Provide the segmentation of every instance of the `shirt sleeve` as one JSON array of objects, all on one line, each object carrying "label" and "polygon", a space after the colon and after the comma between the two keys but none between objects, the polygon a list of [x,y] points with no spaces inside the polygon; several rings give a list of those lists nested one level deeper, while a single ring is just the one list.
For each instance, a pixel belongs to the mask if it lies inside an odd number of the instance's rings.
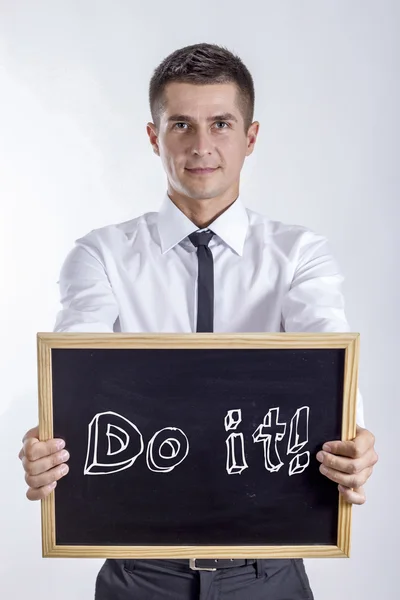
[{"label": "shirt sleeve", "polygon": [[[295,269],[291,284],[283,300],[282,307],[282,326],[286,332],[350,332],[351,330],[345,314],[342,287],[344,278],[337,264],[330,251],[326,238],[307,230],[303,235],[301,241],[294,250]],[[357,389],[357,404],[356,423],[365,428],[363,399],[359,389]]]},{"label": "shirt sleeve", "polygon": [[119,313],[118,306],[104,266],[94,245],[81,243],[78,239],[76,245],[67,256],[61,268],[59,280],[60,300],[62,308],[57,314],[54,328],[54,332],[113,332],[114,325]]}]

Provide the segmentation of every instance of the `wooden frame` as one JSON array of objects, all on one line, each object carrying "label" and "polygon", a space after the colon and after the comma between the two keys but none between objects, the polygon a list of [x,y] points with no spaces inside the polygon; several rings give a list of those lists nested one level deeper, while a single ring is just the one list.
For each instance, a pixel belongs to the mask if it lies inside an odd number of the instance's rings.
[{"label": "wooden frame", "polygon": [[[47,440],[53,437],[52,376],[52,360],[51,349],[56,348],[102,348],[113,349],[139,348],[224,349],[276,348],[283,349],[345,349],[342,432],[341,439],[346,441],[354,438],[356,433],[356,402],[358,378],[359,333],[239,333],[217,334],[213,333],[163,334],[142,334],[120,333],[98,334],[66,333],[37,333],[38,366],[39,424],[39,440]],[[350,542],[352,507],[340,496],[339,505],[337,545],[259,546],[82,546],[57,545],[55,533],[55,501],[53,492],[41,501],[42,529],[42,557],[140,558],[279,558],[348,557],[350,553]]]}]

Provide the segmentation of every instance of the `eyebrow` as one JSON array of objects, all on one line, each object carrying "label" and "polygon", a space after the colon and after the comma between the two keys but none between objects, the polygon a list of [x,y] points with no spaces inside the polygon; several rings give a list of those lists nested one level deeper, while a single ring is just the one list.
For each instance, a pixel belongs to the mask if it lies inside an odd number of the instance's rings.
[{"label": "eyebrow", "polygon": [[[238,122],[237,118],[231,113],[227,112],[219,115],[216,115],[207,119],[208,122],[215,121],[231,121]],[[175,114],[168,118],[168,122],[192,121],[196,121],[194,118],[188,115],[179,114]]]}]

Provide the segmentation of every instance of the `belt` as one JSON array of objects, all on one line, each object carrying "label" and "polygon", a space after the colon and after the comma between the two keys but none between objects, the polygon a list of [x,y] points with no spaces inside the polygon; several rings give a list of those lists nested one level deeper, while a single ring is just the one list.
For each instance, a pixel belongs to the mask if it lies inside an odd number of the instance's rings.
[{"label": "belt", "polygon": [[217,569],[221,569],[239,567],[256,563],[256,559],[189,559],[189,565],[190,569],[195,570],[199,570],[216,571]]}]

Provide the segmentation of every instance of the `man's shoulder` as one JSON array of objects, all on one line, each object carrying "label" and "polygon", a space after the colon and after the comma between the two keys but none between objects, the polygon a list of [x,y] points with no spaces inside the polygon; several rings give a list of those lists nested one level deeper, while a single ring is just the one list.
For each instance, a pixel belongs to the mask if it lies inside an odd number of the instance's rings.
[{"label": "man's shoulder", "polygon": [[158,212],[154,211],[149,211],[133,218],[122,222],[108,224],[91,230],[76,240],[76,243],[80,245],[100,243],[115,242],[119,240],[125,240],[134,238],[140,227],[145,227],[149,229],[157,223],[157,218]]},{"label": "man's shoulder", "polygon": [[319,240],[326,242],[326,237],[306,225],[282,221],[270,218],[266,215],[252,209],[246,208],[249,219],[249,226],[254,229],[261,228],[264,233],[265,240],[272,240],[278,243],[292,242],[301,241],[301,243],[305,243]]}]

